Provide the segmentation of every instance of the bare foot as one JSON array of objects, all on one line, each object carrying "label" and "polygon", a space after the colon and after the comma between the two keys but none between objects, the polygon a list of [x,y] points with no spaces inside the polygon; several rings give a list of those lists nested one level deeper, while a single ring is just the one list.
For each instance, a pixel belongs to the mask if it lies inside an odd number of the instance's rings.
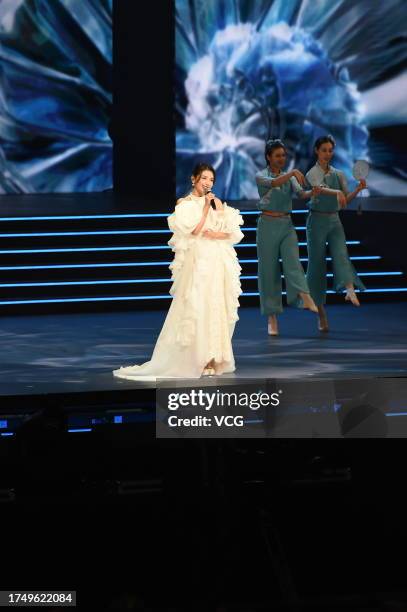
[{"label": "bare foot", "polygon": [[318,324],[318,328],[320,332],[328,332],[329,328],[328,321],[325,309],[323,305],[319,306],[318,307],[318,313],[319,317]]},{"label": "bare foot", "polygon": [[318,313],[318,309],[309,293],[301,293],[299,294],[303,302],[303,304],[304,308],[316,313]]},{"label": "bare foot", "polygon": [[272,336],[276,336],[279,335],[278,325],[277,320],[277,316],[275,315],[270,315],[268,318],[268,335]]},{"label": "bare foot", "polygon": [[348,288],[346,291],[345,301],[349,301],[355,306],[360,306],[360,303],[353,288]]}]

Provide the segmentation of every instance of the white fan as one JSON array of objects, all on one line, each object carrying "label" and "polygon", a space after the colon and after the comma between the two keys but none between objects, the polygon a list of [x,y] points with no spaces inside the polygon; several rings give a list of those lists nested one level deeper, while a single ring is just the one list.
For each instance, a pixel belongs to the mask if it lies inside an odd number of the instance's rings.
[{"label": "white fan", "polygon": [[[323,185],[324,178],[325,174],[325,172],[319,165],[315,165],[309,172],[307,176],[308,180],[312,187],[318,187]],[[313,202],[317,203],[319,202],[319,198],[315,197]]]},{"label": "white fan", "polygon": [[352,173],[355,179],[359,181],[362,179],[366,179],[369,173],[370,169],[369,163],[367,161],[363,160],[357,160],[354,164],[353,168]]}]

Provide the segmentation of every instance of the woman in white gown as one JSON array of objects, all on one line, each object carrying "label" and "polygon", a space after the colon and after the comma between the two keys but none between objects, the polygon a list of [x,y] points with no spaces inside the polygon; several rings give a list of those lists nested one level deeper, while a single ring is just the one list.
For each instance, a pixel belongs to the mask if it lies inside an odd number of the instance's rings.
[{"label": "woman in white gown", "polygon": [[192,190],[189,195],[177,201],[174,213],[168,217],[168,224],[173,234],[169,242],[175,255],[170,267],[173,283],[169,293],[174,297],[154,349],[151,360],[141,365],[122,367],[112,373],[118,377],[133,380],[154,380],[158,378],[198,378],[202,375],[230,373],[236,370],[231,342],[235,324],[238,319],[237,310],[239,305],[238,298],[241,292],[240,281],[240,267],[233,244],[240,242],[243,236],[239,226],[243,224],[239,211],[224,204],[211,192],[215,179],[215,171],[209,164],[198,164],[191,175]]}]

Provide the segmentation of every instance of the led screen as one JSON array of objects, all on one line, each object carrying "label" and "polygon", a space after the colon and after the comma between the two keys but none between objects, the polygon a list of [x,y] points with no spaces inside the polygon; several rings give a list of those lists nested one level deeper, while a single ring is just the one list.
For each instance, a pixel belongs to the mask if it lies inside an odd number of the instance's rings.
[{"label": "led screen", "polygon": [[112,145],[108,132],[111,110],[112,52],[112,0],[2,0],[0,4],[0,193],[83,192],[100,191],[112,187]]},{"label": "led screen", "polygon": [[407,164],[403,143],[406,137],[407,93],[405,32],[407,28],[407,10],[402,0],[379,2],[361,0],[176,0],[176,103],[177,191],[180,196],[188,189],[190,171],[196,161],[205,160],[213,164],[217,171],[216,191],[221,197],[233,200],[257,198],[254,173],[264,166],[264,141],[271,137],[282,139],[288,148],[290,166],[305,171],[313,164],[313,143],[318,136],[329,133],[335,137],[337,144],[333,165],[344,170],[350,179],[353,162],[359,158],[370,161],[369,194],[398,196],[407,194],[405,179]]}]

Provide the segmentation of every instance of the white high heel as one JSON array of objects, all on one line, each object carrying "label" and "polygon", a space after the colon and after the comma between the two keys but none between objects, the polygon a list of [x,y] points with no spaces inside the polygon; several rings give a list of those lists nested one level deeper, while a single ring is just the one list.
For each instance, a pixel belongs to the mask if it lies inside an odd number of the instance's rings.
[{"label": "white high heel", "polygon": [[327,315],[325,309],[323,305],[321,305],[318,309],[318,330],[321,332],[325,333],[329,331],[329,327]]},{"label": "white high heel", "polygon": [[319,319],[318,326],[318,330],[321,332],[325,333],[329,331],[329,327],[327,321],[325,321],[325,324],[321,324],[320,320]]},{"label": "white high heel", "polygon": [[215,375],[215,369],[211,367],[207,367],[209,368],[205,368],[202,373],[203,376],[211,376]]},{"label": "white high heel", "polygon": [[269,321],[268,324],[268,335],[271,336],[278,336],[279,334],[277,320],[275,320],[275,328],[273,329],[272,325]]}]

